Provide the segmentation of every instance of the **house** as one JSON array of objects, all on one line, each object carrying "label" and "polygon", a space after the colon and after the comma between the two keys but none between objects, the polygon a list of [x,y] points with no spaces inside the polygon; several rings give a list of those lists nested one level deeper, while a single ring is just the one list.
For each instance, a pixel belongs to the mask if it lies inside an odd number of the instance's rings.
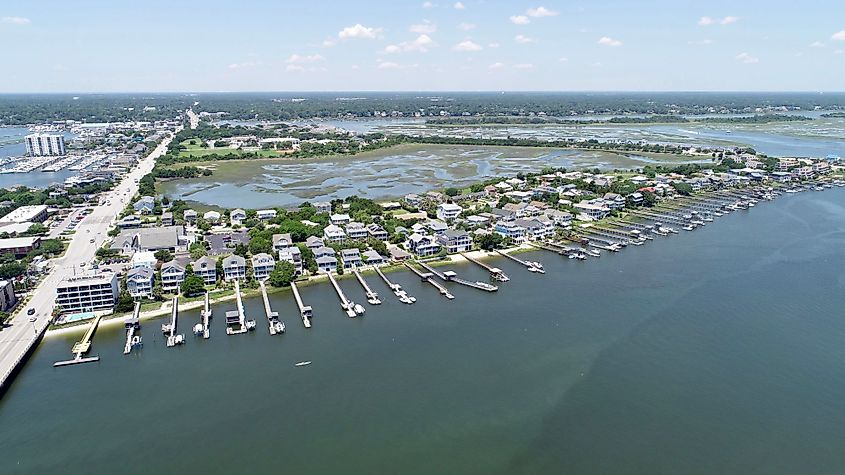
[{"label": "house", "polygon": [[278,250],[278,255],[279,261],[284,261],[292,263],[294,266],[296,275],[298,276],[303,274],[303,264],[302,255],[300,250],[296,245]]},{"label": "house", "polygon": [[156,264],[157,260],[153,251],[138,251],[133,254],[131,261],[131,269],[139,268],[143,267],[151,269],[155,269]]},{"label": "house", "polygon": [[522,219],[523,218],[515,220],[514,224],[525,229],[525,239],[536,240],[541,240],[545,238],[550,237],[554,234],[554,224],[550,219],[544,218],[538,218]]},{"label": "house", "polygon": [[185,268],[175,261],[170,261],[162,265],[160,271],[161,277],[162,289],[167,292],[177,292],[181,284],[185,278]]},{"label": "house", "polygon": [[207,221],[212,224],[218,224],[221,218],[221,214],[219,212],[211,210],[205,213],[204,212],[203,218]]},{"label": "house", "polygon": [[429,220],[425,225],[425,229],[434,234],[437,235],[444,233],[449,229],[448,225],[445,222],[437,220]]},{"label": "house", "polygon": [[129,294],[135,299],[152,297],[152,293],[154,284],[154,272],[151,268],[145,267],[137,267],[128,271],[126,279],[126,287]]},{"label": "house", "polygon": [[119,250],[127,255],[137,251],[149,251],[168,250],[174,252],[178,250],[186,250],[192,239],[186,234],[183,226],[179,225],[169,226],[129,229],[122,230],[114,239],[110,245],[110,249]]},{"label": "house", "polygon": [[544,212],[544,216],[551,220],[556,226],[565,227],[571,225],[573,217],[571,213],[554,209],[549,209]]},{"label": "house", "polygon": [[451,254],[469,251],[472,246],[472,240],[470,236],[466,231],[460,230],[448,229],[447,231],[437,237],[439,244],[446,248],[447,253]]},{"label": "house", "polygon": [[333,248],[323,246],[323,247],[316,248],[312,250],[315,258],[330,256],[335,257],[335,252]]},{"label": "house", "polygon": [[626,203],[624,197],[617,193],[609,193],[604,193],[603,200],[608,206],[611,210],[620,210],[624,208]]},{"label": "house", "polygon": [[425,235],[415,232],[409,236],[406,242],[406,248],[418,256],[423,257],[434,255],[440,252],[440,246],[434,236],[429,235]]},{"label": "house", "polygon": [[374,266],[384,265],[387,261],[385,257],[380,255],[377,251],[373,250],[368,250],[363,252],[363,259],[366,264]]},{"label": "house", "polygon": [[644,197],[642,193],[640,192],[636,192],[632,193],[627,196],[627,200],[634,206],[641,206],[644,202]]},{"label": "house", "polygon": [[273,248],[276,252],[290,248],[295,247],[290,233],[285,233],[281,234],[272,234],[272,242]]},{"label": "house", "polygon": [[153,196],[143,196],[133,204],[133,208],[135,212],[143,214],[151,214],[155,206],[155,202]]},{"label": "house", "polygon": [[452,203],[442,203],[437,206],[436,211],[436,215],[438,219],[449,222],[457,218],[463,210],[462,206]]},{"label": "house", "polygon": [[396,262],[402,262],[408,260],[411,256],[411,254],[407,252],[395,245],[388,245],[388,251],[390,255],[390,259]]},{"label": "house", "polygon": [[119,295],[119,288],[117,276],[114,272],[105,272],[101,273],[90,273],[79,275],[65,276],[57,286],[56,291],[56,304],[63,314],[71,314],[80,312],[109,311],[113,310]]},{"label": "house", "polygon": [[526,202],[530,201],[534,194],[530,191],[522,191],[516,190],[514,191],[509,191],[505,193],[505,196],[520,202]]},{"label": "house", "polygon": [[341,260],[343,264],[344,269],[349,269],[355,267],[360,267],[362,263],[360,252],[358,248],[351,248],[347,249],[341,249]]},{"label": "house", "polygon": [[585,202],[574,203],[573,207],[579,212],[579,217],[585,217],[590,220],[596,220],[604,218],[610,213],[610,209],[605,205]]},{"label": "house", "polygon": [[332,225],[339,226],[345,225],[351,222],[351,217],[347,214],[334,214],[330,216],[330,222]]},{"label": "house", "polygon": [[223,260],[224,281],[241,280],[246,279],[246,262],[244,258],[238,255],[232,255],[227,256]]},{"label": "house", "polygon": [[343,229],[338,226],[339,225],[331,224],[324,229],[324,238],[326,242],[335,243],[341,243],[345,240],[347,236]]},{"label": "house", "polygon": [[404,196],[403,201],[412,207],[418,208],[422,202],[422,200],[420,196],[416,194],[411,193]]},{"label": "house", "polygon": [[803,166],[793,170],[793,175],[800,180],[805,179],[809,179],[813,178],[815,174],[812,167],[808,166]]},{"label": "house", "polygon": [[486,227],[490,221],[489,217],[478,215],[467,216],[466,221],[470,226],[475,227]]},{"label": "house", "polygon": [[315,259],[319,273],[328,273],[336,271],[338,262],[336,258],[333,256],[324,255]]},{"label": "house", "polygon": [[321,238],[314,236],[309,236],[305,242],[307,248],[313,251],[318,248],[324,247],[324,242]]},{"label": "house", "polygon": [[123,229],[136,228],[141,227],[141,218],[137,215],[132,215],[126,216],[119,221],[118,220],[117,227]]},{"label": "house", "polygon": [[525,229],[512,221],[498,221],[495,226],[494,231],[495,232],[505,238],[510,238],[515,244],[522,244],[525,240]]},{"label": "house", "polygon": [[831,172],[831,167],[829,163],[825,161],[818,161],[813,163],[812,167],[813,171],[817,174],[827,174]]},{"label": "house", "polygon": [[277,217],[277,211],[274,209],[264,209],[262,210],[257,210],[256,215],[258,219],[265,221],[273,219]]},{"label": "house", "polygon": [[382,227],[374,223],[367,226],[367,231],[370,237],[379,240],[383,241],[387,240],[389,236],[386,230]]},{"label": "house", "polygon": [[255,279],[262,280],[267,279],[275,268],[275,259],[270,255],[266,253],[259,253],[252,256],[253,275]]},{"label": "house", "polygon": [[183,212],[183,218],[186,222],[190,222],[192,223],[196,221],[198,215],[196,211],[192,209],[188,209]]},{"label": "house", "polygon": [[230,216],[230,220],[231,224],[235,225],[239,225],[243,223],[246,219],[247,215],[245,210],[241,209],[236,209],[231,212]]},{"label": "house", "polygon": [[332,212],[332,207],[331,203],[327,202],[317,202],[313,205],[316,209],[318,214],[319,213],[324,213],[328,214]]},{"label": "house", "polygon": [[366,239],[368,236],[368,231],[366,227],[361,223],[357,222],[351,222],[346,225],[346,235],[351,239],[359,240],[362,239]]},{"label": "house", "polygon": [[174,224],[174,221],[172,212],[163,212],[161,218],[161,225],[164,226],[170,226]]},{"label": "house", "polygon": [[204,256],[191,263],[191,266],[194,274],[202,278],[205,285],[211,285],[215,284],[217,279],[216,264],[216,259],[208,256]]}]

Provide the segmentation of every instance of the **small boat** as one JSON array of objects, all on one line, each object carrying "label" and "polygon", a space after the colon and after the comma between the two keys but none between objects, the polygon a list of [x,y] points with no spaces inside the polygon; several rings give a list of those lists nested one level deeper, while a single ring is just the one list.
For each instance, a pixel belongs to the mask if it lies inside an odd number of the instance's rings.
[{"label": "small boat", "polygon": [[277,321],[273,323],[274,330],[278,333],[284,333],[285,331],[285,327],[284,323],[280,321]]},{"label": "small boat", "polygon": [[255,320],[249,320],[245,322],[245,326],[247,330],[253,330],[256,328],[256,324]]},{"label": "small boat", "polygon": [[193,328],[193,333],[196,335],[202,335],[203,333],[203,326],[201,323],[197,323]]},{"label": "small boat", "polygon": [[359,304],[355,304],[353,308],[353,311],[358,315],[362,315],[366,312],[365,311],[364,307]]},{"label": "small boat", "polygon": [[297,367],[300,367],[309,365],[313,362],[309,361],[300,361],[302,362],[298,362],[293,366]]}]

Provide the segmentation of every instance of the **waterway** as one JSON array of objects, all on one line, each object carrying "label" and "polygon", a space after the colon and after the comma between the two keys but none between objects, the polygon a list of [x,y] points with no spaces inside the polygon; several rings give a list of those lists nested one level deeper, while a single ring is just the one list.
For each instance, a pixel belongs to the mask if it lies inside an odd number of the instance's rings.
[{"label": "waterway", "polygon": [[[272,304],[288,325],[286,335],[270,337],[263,326],[248,335],[225,336],[222,317],[235,303],[216,305],[211,340],[196,339],[189,331],[199,314],[183,312],[179,329],[189,337],[184,347],[166,349],[157,321],[143,323],[144,349],[122,356],[123,332],[114,328],[96,333],[93,346],[100,363],[53,369],[52,362],[69,357],[74,336],[52,337],[43,342],[0,403],[0,473],[12,473],[335,473],[485,474],[494,473],[841,473],[845,465],[845,318],[845,188],[786,196],[721,218],[703,228],[581,263],[544,252],[531,256],[545,263],[545,276],[531,274],[508,259],[494,262],[512,277],[495,295],[456,286],[449,302],[404,270],[390,275],[419,300],[412,307],[398,303],[379,280],[368,278],[385,303],[358,319],[345,317],[328,283],[304,287],[303,297],[316,311],[311,330],[303,329],[290,294],[273,294]],[[353,278],[340,283],[351,299],[364,303],[363,292]],[[249,299],[245,306],[251,318],[264,322],[260,299]],[[485,278],[477,265],[453,266],[464,278]],[[314,361],[309,367],[293,367],[300,360]]]},{"label": "waterway", "polygon": [[[73,171],[65,169],[55,172],[44,172],[37,170],[27,173],[0,174],[0,188],[12,188],[20,185],[35,188],[42,188],[55,183],[61,184],[68,178],[78,173]],[[0,127],[0,159],[15,156],[22,156],[26,154],[26,148],[24,142],[24,137],[31,133],[26,127]],[[73,134],[65,133],[66,140],[73,138]]]}]

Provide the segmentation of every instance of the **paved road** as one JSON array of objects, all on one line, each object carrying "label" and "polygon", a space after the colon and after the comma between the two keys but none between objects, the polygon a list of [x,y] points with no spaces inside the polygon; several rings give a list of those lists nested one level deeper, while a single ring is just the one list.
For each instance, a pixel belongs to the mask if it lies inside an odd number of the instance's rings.
[{"label": "paved road", "polygon": [[[57,285],[64,277],[83,272],[94,258],[96,250],[108,239],[107,232],[109,226],[124,208],[127,201],[137,193],[139,185],[135,182],[151,171],[155,163],[155,159],[165,152],[170,141],[168,137],[148,156],[141,160],[137,166],[112,190],[105,195],[105,204],[94,207],[94,211],[80,222],[64,256],[50,261],[51,270],[38,286],[26,306],[21,306],[9,320],[10,326],[0,330],[0,387],[4,386],[9,375],[17,365],[37,338],[48,327],[55,302]],[[34,322],[29,321],[33,317],[26,314],[28,308],[35,308]],[[79,266],[86,262],[86,267]]]}]

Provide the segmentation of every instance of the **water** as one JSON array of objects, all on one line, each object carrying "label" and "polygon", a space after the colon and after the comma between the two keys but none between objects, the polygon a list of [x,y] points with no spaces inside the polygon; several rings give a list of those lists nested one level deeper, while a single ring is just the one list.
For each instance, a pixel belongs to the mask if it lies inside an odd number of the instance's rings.
[{"label": "water", "polygon": [[[73,171],[65,169],[57,172],[44,172],[37,170],[27,173],[0,174],[0,188],[12,188],[20,185],[35,188],[43,188],[52,184],[61,184],[68,178],[78,173]],[[13,156],[23,156],[26,152],[24,137],[31,133],[27,128],[17,127],[0,127],[0,159]],[[65,133],[66,140],[72,139],[73,134]]]},{"label": "water", "polygon": [[[156,321],[142,324],[146,347],[131,356],[122,356],[123,334],[119,329],[102,329],[94,339],[93,352],[101,355],[100,363],[54,369],[51,362],[69,357],[73,336],[46,339],[0,403],[0,473],[206,472],[303,473],[837,473],[845,470],[845,320],[841,319],[845,298],[845,189],[789,195],[719,219],[704,228],[582,263],[544,252],[531,256],[545,262],[546,276],[533,275],[507,259],[494,262],[512,277],[495,295],[456,286],[456,299],[448,302],[405,270],[390,275],[419,300],[414,306],[401,305],[376,277],[367,277],[386,302],[357,320],[345,317],[328,283],[305,287],[302,296],[316,311],[312,330],[303,329],[290,294],[272,295],[273,306],[287,323],[288,334],[270,338],[263,326],[249,335],[225,336],[222,317],[235,303],[216,305],[210,341],[197,340],[189,333],[198,312],[183,312],[179,328],[189,336],[184,348],[166,349]],[[340,284],[353,300],[365,302],[358,282],[345,278]],[[473,280],[485,277],[476,266],[459,265],[456,272]],[[246,302],[247,313],[263,323],[260,299]],[[300,360],[314,361],[306,368],[292,366]]]}]

